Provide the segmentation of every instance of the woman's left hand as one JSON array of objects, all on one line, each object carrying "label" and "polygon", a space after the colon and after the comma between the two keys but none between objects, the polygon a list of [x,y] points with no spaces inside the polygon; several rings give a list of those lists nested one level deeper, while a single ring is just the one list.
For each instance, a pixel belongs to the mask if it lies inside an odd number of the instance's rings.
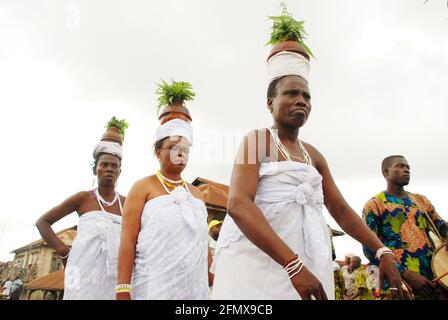
[{"label": "woman's left hand", "polygon": [[384,287],[384,280],[387,279],[392,296],[393,300],[400,300],[404,299],[404,296],[402,288],[402,280],[399,272],[396,266],[396,262],[394,256],[389,254],[383,254],[381,257],[379,266],[380,274],[380,285],[382,292]]}]

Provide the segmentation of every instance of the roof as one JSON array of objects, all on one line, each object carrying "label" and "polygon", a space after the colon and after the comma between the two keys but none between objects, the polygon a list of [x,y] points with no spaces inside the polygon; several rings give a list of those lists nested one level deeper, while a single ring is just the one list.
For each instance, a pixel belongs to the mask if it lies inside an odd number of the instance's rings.
[{"label": "roof", "polygon": [[200,190],[204,197],[207,206],[208,205],[219,207],[225,209],[227,208],[228,195],[229,194],[218,188],[213,185],[201,185],[197,188]]},{"label": "roof", "polygon": [[212,185],[226,192],[227,194],[229,191],[229,186],[206,179],[205,178],[197,177],[191,184],[198,187],[199,186],[205,184]]},{"label": "roof", "polygon": [[52,290],[63,290],[64,288],[64,269],[61,269],[61,270],[51,273],[43,277],[34,280],[24,284],[24,288],[29,289]]},{"label": "roof", "polygon": [[192,183],[192,185],[196,186],[202,193],[204,197],[205,201],[207,205],[221,208],[226,210],[227,206],[229,187],[226,185],[215,182],[203,178],[197,177]]},{"label": "roof", "polygon": [[[71,243],[74,239],[76,237],[77,227],[78,226],[72,226],[72,227],[64,229],[56,233],[59,238],[64,241],[65,240]],[[33,247],[43,245],[47,245],[45,241],[42,239],[35,241],[19,248],[12,251],[10,252],[13,253],[17,253],[21,251],[27,250],[31,247]]]}]

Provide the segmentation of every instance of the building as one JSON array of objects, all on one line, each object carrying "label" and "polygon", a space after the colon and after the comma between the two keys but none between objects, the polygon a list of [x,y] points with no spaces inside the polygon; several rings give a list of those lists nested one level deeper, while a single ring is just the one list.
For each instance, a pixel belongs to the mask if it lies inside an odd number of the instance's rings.
[{"label": "building", "polygon": [[44,300],[62,300],[63,296],[64,286],[64,269],[62,268],[57,271],[49,274],[45,276],[29,282],[24,285],[25,291],[22,295],[22,299],[30,300],[32,296],[35,300],[37,296]]},{"label": "building", "polygon": [[10,261],[6,262],[0,262],[0,284],[1,286],[5,283],[7,279],[13,279],[16,273],[16,269],[14,267],[14,263],[13,261]]},{"label": "building", "polygon": [[[41,239],[12,251],[15,255],[12,268],[10,268],[8,274],[13,277],[19,275],[24,283],[24,289],[20,299],[44,300],[42,299],[55,299],[62,297],[63,285],[63,265],[56,252],[46,243]],[[77,225],[57,232],[57,236],[68,246],[71,246],[73,241],[76,236]],[[51,282],[51,286],[47,285]],[[46,293],[52,293],[49,295]]]},{"label": "building", "polygon": [[226,185],[215,182],[199,177],[198,176],[191,184],[195,186],[200,190],[204,197],[206,206],[208,213],[208,223],[212,220],[223,220],[227,212],[227,203],[228,199],[229,187]]}]

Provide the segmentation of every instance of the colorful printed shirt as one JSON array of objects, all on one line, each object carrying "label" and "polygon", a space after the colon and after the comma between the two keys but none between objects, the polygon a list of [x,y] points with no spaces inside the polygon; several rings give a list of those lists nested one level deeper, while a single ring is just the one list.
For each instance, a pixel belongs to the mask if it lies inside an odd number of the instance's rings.
[{"label": "colorful printed shirt", "polygon": [[[425,213],[430,217],[442,237],[446,237],[448,226],[437,213],[428,199],[424,196],[407,192],[405,197],[394,197],[386,192],[382,192],[368,201],[365,206],[363,212],[363,219],[369,227],[379,238],[386,246],[392,249],[398,262],[397,266],[401,273],[407,269],[424,276],[429,279],[433,279],[433,274],[431,268],[431,261],[435,248],[433,243],[429,235],[431,229]],[[378,265],[379,261],[374,257],[375,253],[364,247],[362,247],[366,256],[372,264]]]}]

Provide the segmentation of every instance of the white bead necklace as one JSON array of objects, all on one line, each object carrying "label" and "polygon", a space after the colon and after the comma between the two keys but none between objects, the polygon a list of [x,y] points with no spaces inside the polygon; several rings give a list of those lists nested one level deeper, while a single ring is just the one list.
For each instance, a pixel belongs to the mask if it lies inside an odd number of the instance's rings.
[{"label": "white bead necklace", "polygon": [[115,196],[113,200],[112,201],[108,201],[104,200],[100,194],[99,193],[98,188],[95,188],[95,193],[97,197],[101,203],[108,207],[110,207],[114,205],[119,198],[119,196],[117,192],[115,192]]},{"label": "white bead necklace", "polygon": [[292,162],[292,158],[299,160],[301,162],[311,165],[311,158],[308,153],[299,139],[297,139],[298,144],[299,148],[303,154],[305,158],[302,158],[298,156],[291,156],[289,151],[288,150],[283,144],[277,134],[272,128],[268,128],[278,149],[285,159]]}]

